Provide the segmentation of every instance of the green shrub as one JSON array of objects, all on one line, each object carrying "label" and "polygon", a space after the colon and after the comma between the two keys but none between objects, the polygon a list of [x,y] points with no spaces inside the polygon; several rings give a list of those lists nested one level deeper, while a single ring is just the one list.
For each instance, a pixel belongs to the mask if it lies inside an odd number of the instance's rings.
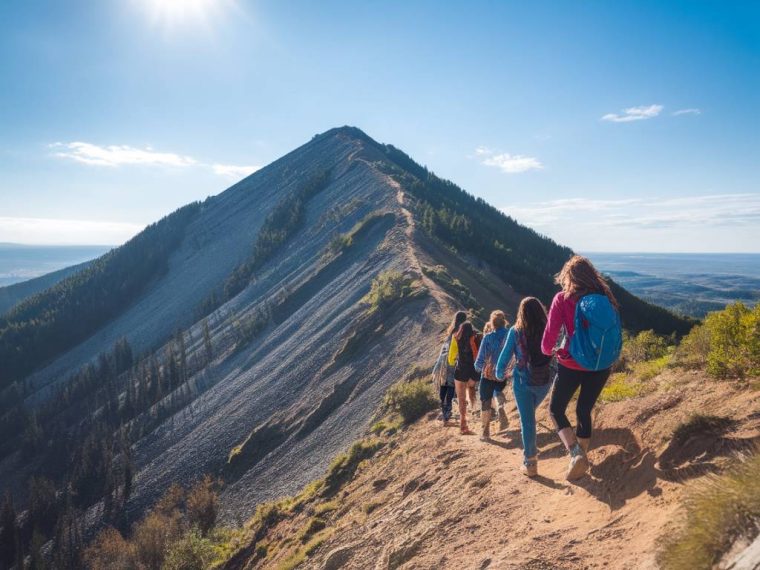
[{"label": "green shrub", "polygon": [[642,394],[644,388],[642,384],[625,373],[613,373],[599,396],[602,402],[616,402],[636,397]]},{"label": "green shrub", "polygon": [[706,366],[708,355],[710,351],[710,333],[708,327],[701,325],[696,325],[687,336],[682,339],[675,351],[674,358],[674,363],[679,366],[689,369],[701,368]]},{"label": "green shrub", "polygon": [[709,374],[719,378],[746,378],[760,375],[760,304],[751,309],[738,302],[725,307],[726,309],[708,314],[703,325],[694,328],[683,340],[676,352],[676,361],[679,365],[687,367],[699,367],[705,364]]},{"label": "green shrub", "polygon": [[391,417],[386,417],[378,421],[370,427],[370,432],[375,435],[379,435],[383,434],[389,436],[397,432],[403,425],[403,418],[395,414]]},{"label": "green shrub", "polygon": [[212,543],[193,530],[188,533],[181,539],[172,545],[168,552],[162,568],[164,570],[204,570],[208,568],[215,557],[215,552]]},{"label": "green shrub", "polygon": [[393,411],[399,413],[406,424],[413,422],[437,407],[438,403],[430,387],[430,382],[422,380],[417,380],[410,382],[401,382],[394,385],[389,388],[386,394],[384,402],[387,407]]},{"label": "green shrub", "polygon": [[707,360],[707,369],[709,373],[717,377],[738,377],[755,376],[760,374],[760,304],[752,311],[741,303],[736,303],[728,306],[724,311],[712,313],[705,318],[705,326],[710,330],[710,350]]},{"label": "green shrub", "polygon": [[627,336],[623,346],[622,356],[627,362],[632,363],[642,362],[660,358],[666,355],[668,351],[668,341],[666,337],[657,334],[652,330],[641,331],[641,332],[634,336]]},{"label": "green shrub", "polygon": [[731,547],[735,541],[741,538],[753,539],[760,524],[760,476],[760,455],[756,454],[724,475],[708,477],[692,490],[685,500],[685,523],[679,531],[667,535],[660,544],[658,559],[663,570],[690,570],[700,568],[712,568]]},{"label": "green shrub", "polygon": [[364,297],[363,302],[367,303],[372,311],[383,308],[391,304],[395,301],[412,295],[415,291],[415,282],[412,278],[397,271],[384,271],[376,276],[371,285],[370,292]]}]

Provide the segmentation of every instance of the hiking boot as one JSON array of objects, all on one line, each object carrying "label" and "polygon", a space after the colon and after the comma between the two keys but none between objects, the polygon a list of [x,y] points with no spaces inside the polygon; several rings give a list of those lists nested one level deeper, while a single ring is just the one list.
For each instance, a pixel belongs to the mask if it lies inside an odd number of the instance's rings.
[{"label": "hiking boot", "polygon": [[528,477],[532,478],[538,476],[537,463],[537,458],[533,457],[525,460],[522,466],[522,473]]},{"label": "hiking boot", "polygon": [[490,441],[490,430],[491,410],[487,410],[482,412],[481,416],[482,422],[482,432],[481,441]]},{"label": "hiking boot", "polygon": [[588,453],[590,446],[590,438],[585,438],[577,437],[577,439],[578,443],[583,450],[585,454],[589,454]]},{"label": "hiking boot", "polygon": [[571,450],[571,455],[566,476],[566,480],[575,480],[580,478],[585,475],[589,467],[589,464],[585,453],[579,444],[576,444]]},{"label": "hiking boot", "polygon": [[508,427],[508,418],[505,410],[503,406],[498,407],[499,431],[505,431]]}]

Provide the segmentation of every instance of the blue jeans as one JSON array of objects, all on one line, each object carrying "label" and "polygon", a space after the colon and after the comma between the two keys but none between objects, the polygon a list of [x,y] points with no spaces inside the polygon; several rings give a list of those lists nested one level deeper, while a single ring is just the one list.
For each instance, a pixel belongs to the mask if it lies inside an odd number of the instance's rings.
[{"label": "blue jeans", "polygon": [[499,397],[505,386],[505,382],[501,382],[490,380],[486,378],[482,378],[480,381],[479,390],[479,394],[481,401],[481,407],[482,411],[490,410],[492,406],[492,400],[494,396]]},{"label": "blue jeans", "polygon": [[452,413],[452,401],[454,397],[455,393],[455,387],[453,386],[445,385],[440,387],[440,395],[442,414],[444,420],[450,420]]},{"label": "blue jeans", "polygon": [[529,386],[526,381],[516,376],[513,381],[513,390],[520,418],[521,426],[521,430],[525,459],[531,458],[536,456],[538,452],[536,442],[536,426],[535,411],[547,395],[551,387],[551,382],[544,386]]}]

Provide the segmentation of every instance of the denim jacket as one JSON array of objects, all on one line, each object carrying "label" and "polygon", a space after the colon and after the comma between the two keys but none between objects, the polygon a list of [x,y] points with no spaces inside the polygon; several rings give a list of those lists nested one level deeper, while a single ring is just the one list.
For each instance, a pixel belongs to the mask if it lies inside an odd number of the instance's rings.
[{"label": "denim jacket", "polygon": [[497,380],[498,376],[495,378],[487,378],[486,374],[488,369],[495,370],[498,358],[507,335],[507,330],[505,326],[488,334],[483,339],[474,366],[477,372],[481,372],[481,379]]}]

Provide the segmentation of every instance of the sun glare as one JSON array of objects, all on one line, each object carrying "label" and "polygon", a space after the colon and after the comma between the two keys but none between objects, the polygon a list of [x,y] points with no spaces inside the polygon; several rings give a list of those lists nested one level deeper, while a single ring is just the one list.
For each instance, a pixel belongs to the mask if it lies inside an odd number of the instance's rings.
[{"label": "sun glare", "polygon": [[211,16],[225,5],[229,4],[229,0],[141,0],[153,23],[168,28],[186,25],[206,25]]}]

